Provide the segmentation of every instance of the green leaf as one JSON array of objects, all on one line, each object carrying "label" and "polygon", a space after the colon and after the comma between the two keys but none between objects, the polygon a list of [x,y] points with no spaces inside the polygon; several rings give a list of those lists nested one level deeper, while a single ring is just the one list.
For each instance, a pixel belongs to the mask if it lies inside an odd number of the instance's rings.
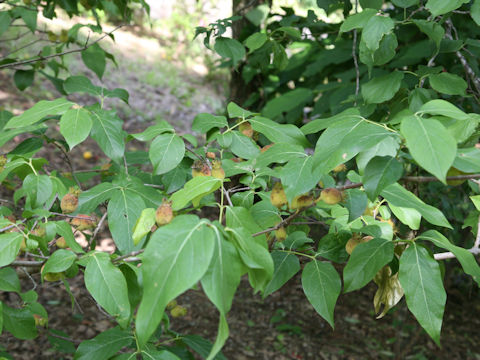
[{"label": "green leaf", "polygon": [[440,344],[439,340],[446,298],[445,290],[443,286],[441,273],[439,265],[432,257],[426,248],[414,243],[405,250],[400,259],[399,276],[399,280],[404,290],[408,308],[416,318],[420,324],[438,345]]},{"label": "green leaf", "polygon": [[463,270],[468,274],[472,276],[474,280],[480,285],[480,268],[473,254],[466,249],[457,246],[453,244],[444,236],[439,232],[435,230],[430,230],[421,234],[417,239],[422,239],[430,241],[437,246],[447,250],[453,253],[462,266]]},{"label": "green leaf", "polygon": [[111,262],[109,254],[101,252],[95,252],[90,255],[85,271],[84,279],[86,287],[96,302],[100,305],[111,315],[116,318],[122,328],[126,328],[129,324],[130,312],[130,305],[128,295],[127,283],[121,271],[115,266]]},{"label": "green leaf", "polygon": [[115,243],[119,251],[124,254],[140,248],[136,245],[132,241],[135,223],[142,211],[145,207],[145,203],[142,198],[137,193],[132,191],[128,188],[126,189],[122,188],[114,193],[108,204],[108,218],[109,228]]},{"label": "green leaf", "polygon": [[435,176],[444,183],[446,183],[446,175],[448,170],[453,164],[457,150],[456,141],[439,121],[432,119],[425,119],[418,116],[408,116],[402,120],[401,127],[401,131],[405,138],[407,146],[413,158],[423,168]]},{"label": "green leaf", "polygon": [[[18,292],[18,294],[21,290],[21,287],[19,279],[17,274],[15,270],[11,267],[8,267],[0,269],[0,290],[10,292]],[[1,315],[1,307],[0,309],[0,317]],[[0,325],[0,333],[2,328]]]},{"label": "green leaf", "polygon": [[[475,22],[476,24],[480,26],[480,0],[474,0],[472,5],[470,9],[470,15]],[[2,32],[0,28],[0,36]],[[1,23],[1,19],[0,21]]]},{"label": "green leaf", "polygon": [[66,111],[62,116],[60,120],[60,132],[64,137],[71,150],[75,146],[80,143],[84,141],[88,136],[92,127],[92,121],[88,111],[82,108],[74,108]]},{"label": "green leaf", "polygon": [[289,124],[279,124],[269,119],[263,117],[255,116],[249,120],[250,123],[253,129],[258,132],[263,134],[269,140],[274,143],[285,143],[298,145],[304,147],[309,147],[310,143],[302,132],[297,126]]},{"label": "green leaf", "polygon": [[473,147],[471,148],[465,148],[457,150],[457,155],[454,162],[453,166],[459,170],[464,172],[471,173],[480,172],[480,149]]},{"label": "green leaf", "polygon": [[273,59],[272,63],[275,68],[279,70],[284,70],[288,65],[288,56],[284,47],[280,44],[276,42],[273,42]]},{"label": "green leaf", "polygon": [[273,163],[285,163],[292,159],[303,158],[307,156],[302,146],[289,144],[290,143],[275,143],[269,148],[265,151],[260,154],[256,159],[256,167],[260,168],[265,167]]},{"label": "green leaf", "polygon": [[377,15],[371,17],[368,21],[363,28],[361,41],[365,43],[368,49],[374,51],[379,48],[379,44],[384,35],[391,32],[394,28],[394,24],[393,20],[389,17]]},{"label": "green leaf", "polygon": [[425,6],[431,12],[434,17],[445,14],[458,8],[464,3],[469,2],[469,0],[451,0],[447,1],[441,0],[428,0]]},{"label": "green leaf", "polygon": [[387,138],[395,135],[384,128],[364,121],[360,119],[348,118],[333,125],[323,132],[316,144],[314,158],[314,168],[318,166],[320,173],[326,173],[333,169],[338,165],[344,163],[352,158],[360,152],[364,151],[376,146]]},{"label": "green leaf", "polygon": [[9,331],[12,335],[18,339],[24,340],[33,339],[37,336],[37,330],[35,326],[35,321],[33,315],[30,310],[26,308],[18,309],[12,308],[4,304],[3,305],[3,326],[5,330]]},{"label": "green leaf", "polygon": [[274,264],[274,271],[272,279],[267,285],[264,292],[263,296],[264,298],[271,294],[279,289],[300,270],[300,263],[298,259],[295,255],[285,252],[279,251],[273,251],[271,254]]},{"label": "green leaf", "polygon": [[372,69],[374,65],[382,65],[387,63],[394,58],[398,44],[397,38],[395,34],[391,33],[385,35],[379,44],[379,48],[373,51],[367,48],[365,42],[360,42],[359,47],[359,55],[360,61],[367,65],[370,74]]},{"label": "green leaf", "polygon": [[479,212],[480,210],[480,195],[476,195],[474,196],[470,196],[470,198],[472,201],[475,207]]},{"label": "green leaf", "polygon": [[85,65],[97,75],[100,80],[104,73],[106,66],[106,54],[104,50],[97,44],[93,44],[93,45],[89,47],[85,50],[81,52],[81,56],[83,61]]},{"label": "green leaf", "polygon": [[359,0],[360,4],[363,9],[371,8],[372,9],[378,10],[382,7],[383,3],[383,0]]},{"label": "green leaf", "polygon": [[336,302],[341,290],[341,279],[334,267],[330,263],[311,260],[304,268],[302,272],[302,286],[306,297],[320,315],[334,328],[334,324],[333,315]]},{"label": "green leaf", "polygon": [[362,85],[361,90],[362,95],[366,103],[373,104],[379,104],[392,99],[399,89],[405,73],[398,71],[394,71],[389,74],[380,77],[376,77],[366,83]]},{"label": "green leaf", "polygon": [[142,239],[151,231],[152,227],[155,223],[155,218],[156,210],[152,208],[147,208],[141,211],[140,217],[137,220],[133,229],[133,235],[132,233],[133,243],[135,246],[139,244]]},{"label": "green leaf", "polygon": [[[214,235],[212,230],[206,226],[206,222],[193,215],[182,215],[173,219],[171,223],[157,229],[151,238],[144,252],[142,267],[144,293],[137,313],[136,324],[138,347],[143,348],[161,321],[166,304],[191,287],[204,276],[209,266],[214,250]],[[162,274],[161,278],[157,274]]]},{"label": "green leaf", "polygon": [[14,7],[14,12],[15,14],[20,16],[25,23],[26,25],[32,33],[34,33],[37,27],[37,10],[33,10],[29,8]]},{"label": "green leaf", "polygon": [[370,160],[365,168],[362,180],[365,190],[370,200],[374,201],[384,188],[400,179],[403,173],[403,167],[394,157],[388,156],[376,156]]},{"label": "green leaf", "polygon": [[244,43],[249,49],[249,53],[251,53],[256,50],[262,47],[268,39],[267,35],[263,33],[257,32],[249,36],[244,42]]},{"label": "green leaf", "polygon": [[10,15],[8,11],[4,11],[0,12],[0,36],[10,27],[11,21],[12,20]]},{"label": "green leaf", "polygon": [[238,41],[234,39],[222,37],[217,37],[215,41],[214,50],[223,58],[227,58],[233,61],[234,66],[241,60],[245,57],[245,49],[243,45]]},{"label": "green leaf", "polygon": [[56,224],[56,231],[59,235],[63,236],[66,241],[67,244],[74,252],[79,253],[84,253],[84,251],[80,245],[79,245],[75,239],[73,234],[71,225],[65,221],[57,221]]},{"label": "green leaf", "polygon": [[113,112],[100,109],[91,110],[91,114],[93,122],[91,133],[91,137],[97,142],[100,147],[108,157],[117,162],[120,162],[124,155],[125,148],[124,135],[122,128],[123,121]]},{"label": "green leaf", "polygon": [[53,185],[49,176],[47,175],[36,175],[32,173],[25,177],[23,185],[23,189],[25,190],[27,197],[27,205],[32,209],[42,206],[49,199],[52,194],[53,189]]},{"label": "green leaf", "polygon": [[59,249],[52,254],[45,264],[42,270],[42,275],[49,273],[59,273],[64,271],[71,267],[76,259],[76,255],[72,251],[63,249]]},{"label": "green leaf", "polygon": [[349,216],[348,221],[351,222],[361,216],[365,211],[367,207],[368,201],[367,197],[364,191],[357,189],[350,189],[346,191],[347,196],[346,203],[346,207],[349,212]]},{"label": "green leaf", "polygon": [[34,124],[38,122],[48,115],[55,115],[64,113],[67,110],[74,104],[71,102],[63,98],[61,98],[51,101],[41,100],[33,106],[22,114],[14,117],[9,120],[3,129],[7,129],[18,128],[28,126]]},{"label": "green leaf", "polygon": [[172,126],[166,121],[165,120],[161,120],[155,125],[149,127],[144,131],[140,133],[134,134],[129,134],[129,138],[134,138],[140,141],[146,142],[156,137],[157,136],[166,132],[173,132],[174,130]]},{"label": "green leaf", "polygon": [[260,152],[258,147],[253,140],[248,137],[237,131],[232,131],[232,142],[230,147],[232,152],[240,158],[249,159],[256,157]]},{"label": "green leaf", "polygon": [[306,125],[302,126],[300,130],[306,135],[316,133],[329,127],[333,125],[341,122],[347,119],[354,120],[352,121],[357,121],[361,118],[360,113],[357,108],[348,108],[340,113],[328,118],[322,118],[313,120],[307,123]]},{"label": "green leaf", "polygon": [[431,87],[438,92],[450,95],[459,95],[464,96],[467,88],[467,84],[465,80],[457,75],[445,72],[438,74],[430,74],[429,79]]},{"label": "green leaf", "polygon": [[314,188],[320,179],[322,174],[318,171],[313,171],[313,158],[309,156],[301,159],[293,159],[287,163],[280,172],[280,177],[288,200],[290,203],[295,196],[304,194]]},{"label": "green leaf", "polygon": [[311,89],[298,87],[296,89],[286,92],[280,96],[268,101],[262,111],[263,115],[268,118],[273,119],[279,116],[283,113],[288,112],[297,108],[302,107],[313,99],[313,93]]},{"label": "green leaf", "polygon": [[420,0],[392,0],[392,3],[396,6],[404,8],[407,8],[416,5],[418,5],[419,1]]},{"label": "green leaf", "polygon": [[428,102],[423,105],[417,113],[426,113],[432,115],[440,115],[457,119],[469,119],[469,116],[454,105],[444,100],[439,99],[435,99]]},{"label": "green leaf", "polygon": [[202,134],[206,134],[210,130],[213,128],[223,128],[228,126],[227,120],[226,120],[225,116],[217,116],[206,113],[201,113],[196,115],[193,121],[192,130],[198,132]]},{"label": "green leaf", "polygon": [[360,29],[364,27],[367,23],[378,11],[374,9],[369,8],[362,10],[362,12],[348,16],[345,20],[340,27],[340,32],[346,32],[350,31],[354,29]]},{"label": "green leaf", "polygon": [[229,102],[228,106],[227,104],[227,108],[228,116],[231,118],[238,118],[245,119],[255,114],[251,112],[242,108],[235,103],[233,102]]},{"label": "green leaf", "polygon": [[78,206],[76,213],[86,214],[90,213],[95,210],[100,203],[104,202],[112,197],[115,192],[119,187],[115,186],[112,183],[104,182],[86,191],[84,191],[79,195],[79,199]]},{"label": "green leaf", "polygon": [[423,20],[413,20],[413,23],[435,43],[437,51],[438,52],[440,48],[440,43],[444,36],[445,32],[444,28],[439,24],[433,21]]},{"label": "green leaf", "polygon": [[371,281],[375,275],[380,269],[391,261],[394,255],[394,245],[392,241],[379,238],[375,238],[367,242],[358,244],[354,249],[348,262],[344,269],[344,292],[350,292],[361,288]]},{"label": "green leaf", "polygon": [[5,266],[9,264],[14,261],[20,249],[20,246],[22,242],[23,238],[22,234],[17,232],[12,232],[10,233],[6,233],[0,234],[0,267]]},{"label": "green leaf", "polygon": [[397,183],[390,185],[381,192],[381,196],[385,198],[388,203],[398,207],[413,208],[420,212],[425,219],[432,224],[449,228],[452,228],[448,221],[440,210],[432,206],[426,204],[412,193],[401,186],[401,185]]},{"label": "green leaf", "polygon": [[130,346],[133,340],[133,336],[127,331],[122,330],[117,327],[104,331],[92,339],[84,341],[79,345],[74,357],[75,360],[109,359],[110,358],[123,348]]},{"label": "green leaf", "polygon": [[86,93],[97,96],[102,96],[104,89],[98,86],[93,85],[89,78],[82,76],[72,76],[67,78],[63,84],[63,88],[68,94],[77,93]]},{"label": "green leaf", "polygon": [[194,206],[197,206],[200,199],[205,196],[215,191],[221,186],[222,182],[221,180],[210,176],[199,176],[193,178],[186,183],[182,189],[174,193],[171,197],[172,204],[172,208],[175,212],[183,208],[192,200]]},{"label": "green leaf", "polygon": [[225,317],[231,307],[234,295],[239,284],[243,270],[243,266],[235,248],[230,242],[226,241],[219,230],[213,226],[214,233],[215,245],[211,263],[207,271],[201,281],[202,287],[209,300],[219,309],[220,315],[217,338],[208,357],[213,358],[220,350],[228,337],[228,325]]},{"label": "green leaf", "polygon": [[420,226],[421,218],[422,214],[417,210],[413,208],[398,207],[389,203],[389,207],[393,213],[402,223],[407,225],[413,230],[418,230]]},{"label": "green leaf", "polygon": [[185,145],[183,140],[177,135],[173,133],[163,134],[156,137],[150,146],[149,155],[151,161],[154,167],[154,174],[158,175],[166,173],[176,167],[182,160],[185,153]]},{"label": "green leaf", "polygon": [[31,86],[34,80],[35,71],[31,70],[16,70],[14,76],[14,82],[16,87],[21,91],[25,90],[27,87]]},{"label": "green leaf", "polygon": [[[197,335],[187,335],[182,337],[182,341],[190,348],[199,354],[203,358],[207,358],[208,354],[212,352],[212,346],[211,342]],[[221,352],[215,356],[215,360],[227,360],[223,354]],[[170,360],[169,358],[165,360]]]},{"label": "green leaf", "polygon": [[334,262],[341,263],[345,262],[348,257],[348,255],[345,249],[346,244],[353,235],[348,231],[342,230],[338,232],[333,232],[326,235],[320,239],[317,250],[316,255],[332,261]]}]

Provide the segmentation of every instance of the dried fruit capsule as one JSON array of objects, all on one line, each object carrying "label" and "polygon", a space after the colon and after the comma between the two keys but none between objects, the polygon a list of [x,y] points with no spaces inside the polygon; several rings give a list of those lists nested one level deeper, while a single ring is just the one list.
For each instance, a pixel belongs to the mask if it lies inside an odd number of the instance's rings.
[{"label": "dried fruit capsule", "polygon": [[178,305],[174,307],[170,312],[172,316],[172,317],[176,318],[177,317],[182,317],[186,315],[187,313],[187,309],[179,305]]},{"label": "dried fruit capsule", "polygon": [[61,208],[63,213],[67,214],[72,213],[77,209],[78,205],[78,196],[72,193],[67,193],[62,199],[60,205]]},{"label": "dried fruit capsule", "polygon": [[75,218],[72,219],[71,224],[77,228],[77,230],[81,231],[85,230],[94,229],[96,226],[96,221],[92,219],[89,215],[82,214],[78,214]]},{"label": "dried fruit capsule", "polygon": [[292,202],[290,206],[290,209],[294,210],[311,206],[314,202],[313,197],[309,195],[301,195],[293,198]]},{"label": "dried fruit capsule", "polygon": [[155,216],[156,223],[158,226],[162,226],[167,224],[171,222],[174,217],[173,212],[171,205],[171,202],[167,201],[164,199],[161,205],[157,208]]},{"label": "dried fruit capsule", "polygon": [[281,183],[277,182],[273,187],[270,196],[271,203],[278,208],[280,208],[284,205],[287,204],[287,200],[285,192]]},{"label": "dried fruit capsule", "polygon": [[57,248],[64,249],[68,247],[68,246],[64,237],[59,237],[56,241],[55,243],[57,247]]},{"label": "dried fruit capsule", "polygon": [[203,176],[210,176],[211,174],[211,170],[208,164],[200,160],[197,160],[193,163],[192,168],[192,177]]},{"label": "dried fruit capsule", "polygon": [[342,201],[342,195],[340,191],[338,189],[334,188],[327,188],[321,191],[320,200],[321,200],[327,204],[332,205],[334,205]]},{"label": "dried fruit capsule", "polygon": [[212,168],[211,175],[216,178],[221,179],[223,180],[225,177],[225,172],[222,167],[221,161],[219,160],[213,160],[212,163]]},{"label": "dried fruit capsule", "polygon": [[280,242],[284,241],[286,239],[287,235],[287,233],[284,227],[282,225],[279,229],[275,230],[275,236],[277,241]]}]

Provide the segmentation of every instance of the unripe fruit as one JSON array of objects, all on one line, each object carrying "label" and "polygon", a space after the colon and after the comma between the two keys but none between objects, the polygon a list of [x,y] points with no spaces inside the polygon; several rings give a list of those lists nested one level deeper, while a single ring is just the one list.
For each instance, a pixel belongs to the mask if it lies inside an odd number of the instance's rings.
[{"label": "unripe fruit", "polygon": [[221,161],[219,160],[213,160],[212,163],[212,168],[211,175],[216,178],[221,179],[223,180],[225,177],[225,172],[222,167],[221,165]]},{"label": "unripe fruit", "polygon": [[48,34],[48,40],[52,42],[56,42],[58,38],[56,34],[51,31],[49,31]]},{"label": "unripe fruit", "polygon": [[60,205],[61,208],[63,213],[66,214],[72,213],[77,209],[78,205],[78,198],[76,195],[71,193],[67,193],[62,199]]},{"label": "unripe fruit", "polygon": [[254,131],[250,123],[248,122],[244,122],[239,125],[239,131],[244,135],[250,138],[252,138],[254,133]]},{"label": "unripe fruit", "polygon": [[161,205],[157,208],[156,213],[155,219],[158,226],[162,226],[167,224],[171,222],[174,217],[171,205],[171,202],[167,201],[164,199]]},{"label": "unripe fruit", "polygon": [[72,226],[76,227],[77,230],[81,231],[85,230],[94,229],[96,226],[96,221],[92,219],[89,215],[82,214],[78,214],[75,218],[72,219],[71,224]]},{"label": "unripe fruit", "polygon": [[39,237],[43,237],[47,234],[46,233],[45,227],[41,226],[37,226],[32,232],[31,230],[31,234]]},{"label": "unripe fruit", "polygon": [[340,191],[338,189],[334,188],[327,188],[321,191],[320,200],[321,200],[327,204],[332,205],[334,205],[342,201],[342,195]]},{"label": "unripe fruit", "polygon": [[41,269],[41,272],[45,281],[54,282],[54,281],[58,281],[64,278],[64,274],[62,273],[49,273],[43,274],[43,269],[44,271],[45,264],[44,264]]},{"label": "unripe fruit", "polygon": [[347,169],[347,168],[345,164],[341,164],[337,166],[333,169],[333,172],[337,173],[339,172],[346,171]]},{"label": "unripe fruit", "polygon": [[[465,173],[455,168],[456,167],[451,167],[448,171],[446,175],[447,177],[454,176],[465,175]],[[453,186],[457,186],[462,184],[467,180],[447,180],[447,184]]]},{"label": "unripe fruit", "polygon": [[284,241],[286,239],[287,235],[287,233],[284,227],[282,225],[279,229],[275,230],[275,236],[277,241],[280,242]]},{"label": "unripe fruit", "polygon": [[356,246],[361,243],[367,242],[374,238],[371,236],[366,236],[362,237],[358,234],[354,234],[348,241],[346,244],[345,249],[348,254],[351,254]]},{"label": "unripe fruit", "polygon": [[185,316],[187,313],[187,309],[179,305],[176,305],[170,312],[173,318],[181,317]]},{"label": "unripe fruit", "polygon": [[208,164],[200,160],[197,160],[193,163],[192,168],[192,177],[203,176],[210,176],[211,174],[211,170]]},{"label": "unripe fruit", "polygon": [[278,208],[281,208],[283,205],[287,204],[287,200],[285,192],[281,183],[277,182],[273,187],[270,196],[271,203]]},{"label": "unripe fruit", "polygon": [[64,237],[59,237],[56,241],[55,243],[57,247],[57,248],[64,249],[68,247],[68,246]]},{"label": "unripe fruit", "polygon": [[311,206],[314,202],[314,200],[312,196],[308,195],[301,195],[293,198],[292,202],[290,206],[290,209],[294,210]]},{"label": "unripe fruit", "polygon": [[166,305],[167,310],[171,310],[177,306],[177,301],[175,300],[171,300],[167,305],[167,307]]},{"label": "unripe fruit", "polygon": [[0,166],[4,166],[7,162],[7,160],[5,156],[1,155],[0,158]]},{"label": "unripe fruit", "polygon": [[48,321],[47,319],[37,314],[33,314],[33,315],[35,322],[35,326],[39,326],[44,327],[47,325]]},{"label": "unripe fruit", "polygon": [[61,32],[60,37],[59,35],[59,40],[64,43],[68,42],[69,38],[68,35],[68,31],[64,29]]}]

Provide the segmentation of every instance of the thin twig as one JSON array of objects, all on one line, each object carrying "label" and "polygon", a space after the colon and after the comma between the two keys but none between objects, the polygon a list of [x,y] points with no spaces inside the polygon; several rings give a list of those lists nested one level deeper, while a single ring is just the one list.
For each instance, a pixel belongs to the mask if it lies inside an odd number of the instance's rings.
[{"label": "thin twig", "polygon": [[80,190],[82,190],[81,182],[80,182],[76,176],[75,171],[75,169],[71,160],[68,154],[62,146],[55,141],[52,143],[61,151],[64,156],[68,166],[69,166],[72,176],[72,177],[76,183]]},{"label": "thin twig", "polygon": [[229,205],[229,206],[233,207],[233,204],[231,200],[229,195],[229,191],[224,188],[222,184],[222,190],[224,193],[226,198]]},{"label": "thin twig", "polygon": [[18,260],[13,262],[7,265],[11,266],[15,266],[32,267],[40,267],[45,262],[41,261],[30,261]]},{"label": "thin twig", "polygon": [[25,267],[21,267],[21,268],[23,271],[33,284],[33,288],[30,290],[35,290],[37,288],[37,284],[36,282],[30,274]]},{"label": "thin twig", "polygon": [[60,213],[54,212],[49,212],[54,215],[59,216],[70,218],[77,218],[89,220],[94,221],[97,219],[93,217],[85,217],[84,215],[78,216],[80,215],[73,215]]},{"label": "thin twig", "polygon": [[125,24],[121,24],[113,29],[113,30],[107,33],[100,37],[96,40],[89,44],[88,43],[88,37],[86,43],[83,47],[62,52],[46,56],[38,56],[37,58],[26,60],[0,65],[0,69],[14,67],[19,65],[23,65],[36,62],[45,60],[56,57],[62,56],[64,55],[83,51],[94,45],[102,40],[106,37],[111,35],[116,30],[127,25]]},{"label": "thin twig", "polygon": [[[480,254],[480,217],[479,215],[477,226],[477,233],[475,242],[472,248],[468,249],[468,251],[474,255]],[[456,258],[455,254],[451,252],[442,252],[444,253],[440,253],[434,254],[435,261],[436,260],[443,260],[447,259]]]},{"label": "thin twig", "polygon": [[144,252],[144,249],[142,249],[140,250],[134,251],[128,254],[123,255],[118,257],[113,260],[113,262],[117,262],[133,257],[135,257],[140,254]]},{"label": "thin twig", "polygon": [[96,237],[108,214],[108,211],[104,211],[106,212],[103,214],[96,227],[89,242],[89,245],[90,247],[93,241]]}]

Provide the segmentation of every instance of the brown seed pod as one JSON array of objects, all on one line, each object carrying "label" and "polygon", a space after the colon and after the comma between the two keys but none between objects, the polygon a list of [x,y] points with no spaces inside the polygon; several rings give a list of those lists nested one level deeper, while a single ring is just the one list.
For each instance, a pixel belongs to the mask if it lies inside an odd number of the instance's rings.
[{"label": "brown seed pod", "polygon": [[277,182],[273,187],[270,196],[271,203],[278,208],[280,208],[284,205],[287,204],[287,200],[285,192],[281,183],[282,182]]},{"label": "brown seed pod", "polygon": [[91,220],[93,219],[88,215],[84,214],[79,214],[74,218],[72,219],[71,224],[72,226],[76,227],[77,230],[81,231],[85,230],[94,229],[95,228],[97,224],[95,220]]},{"label": "brown seed pod", "polygon": [[78,205],[78,196],[72,193],[67,193],[62,199],[60,205],[61,208],[63,213],[68,214],[72,213],[77,209]]},{"label": "brown seed pod", "polygon": [[308,195],[301,195],[293,198],[292,202],[290,206],[290,209],[294,210],[311,206],[314,202],[314,200],[312,196]]},{"label": "brown seed pod", "polygon": [[321,200],[327,204],[332,205],[334,205],[342,201],[342,196],[341,192],[337,189],[335,188],[327,188],[321,191],[320,200]]}]

